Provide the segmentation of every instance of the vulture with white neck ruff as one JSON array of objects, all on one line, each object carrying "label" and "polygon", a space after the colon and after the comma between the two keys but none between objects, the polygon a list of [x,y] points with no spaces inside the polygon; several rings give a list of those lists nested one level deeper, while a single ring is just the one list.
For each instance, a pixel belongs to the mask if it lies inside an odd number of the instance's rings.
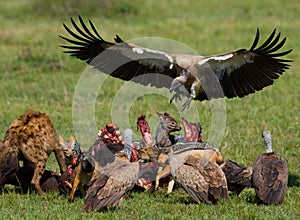
[{"label": "vulture with white neck ruff", "polygon": [[272,150],[271,135],[270,131],[263,131],[262,135],[264,139],[264,146],[265,144],[266,153],[259,155],[254,163],[253,168],[253,185],[255,189],[257,200],[258,198],[258,203],[269,205],[276,205],[281,204],[283,200],[286,192],[288,180],[288,169],[286,161],[282,158],[281,158]]},{"label": "vulture with white neck ruff", "polygon": [[260,36],[259,28],[257,29],[256,36],[252,45],[249,50],[245,49],[240,49],[227,53],[218,55],[208,56],[181,54],[170,54],[160,51],[142,47],[134,44],[125,42],[117,34],[114,39],[115,43],[106,41],[100,36],[92,22],[89,19],[89,29],[79,15],[79,26],[71,17],[71,22],[76,31],[73,31],[64,24],[64,28],[74,39],[59,36],[71,44],[60,46],[66,49],[65,53],[68,53],[86,62],[90,65],[109,75],[123,80],[136,82],[144,85],[148,85],[160,88],[164,87],[176,92],[169,102],[180,98],[183,94],[189,97],[183,106],[184,109],[189,106],[192,100],[209,100],[213,98],[220,98],[225,97],[229,98],[238,97],[242,97],[260,90],[272,84],[285,70],[289,69],[291,60],[280,58],[290,53],[292,49],[281,52],[277,52],[285,45],[286,38],[280,39],[280,33],[276,34],[276,28],[262,45],[257,47]]}]

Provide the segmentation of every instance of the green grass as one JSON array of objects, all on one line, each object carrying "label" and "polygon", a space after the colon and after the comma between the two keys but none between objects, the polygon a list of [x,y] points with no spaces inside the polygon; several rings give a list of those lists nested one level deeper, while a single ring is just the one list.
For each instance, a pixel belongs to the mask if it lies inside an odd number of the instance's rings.
[{"label": "green grass", "polygon": [[[220,147],[224,157],[245,165],[252,165],[257,155],[264,151],[261,135],[263,128],[272,130],[274,149],[287,160],[289,169],[289,185],[286,197],[281,206],[256,206],[253,189],[246,190],[239,196],[232,196],[229,202],[222,201],[216,206],[201,204],[193,204],[185,192],[179,189],[175,190],[169,197],[165,197],[165,191],[152,194],[132,192],[134,198],[123,202],[121,209],[113,209],[100,213],[85,213],[80,210],[84,199],[76,199],[74,203],[68,203],[66,197],[55,193],[50,193],[43,197],[33,194],[19,195],[10,186],[0,195],[1,219],[200,219],[294,219],[300,216],[300,181],[299,177],[300,163],[300,130],[299,103],[300,67],[299,63],[300,33],[300,4],[296,1],[271,0],[253,1],[161,1],[157,3],[139,0],[131,1],[107,1],[101,0],[88,2],[84,1],[26,1],[22,0],[10,1],[0,1],[0,52],[0,81],[1,85],[0,108],[0,137],[3,138],[7,128],[14,119],[30,108],[46,112],[51,116],[58,134],[66,138],[73,133],[72,116],[72,104],[76,86],[86,66],[84,63],[63,53],[59,45],[64,43],[57,35],[67,35],[62,26],[62,22],[70,24],[69,17],[80,14],[86,19],[91,19],[105,39],[112,40],[114,35],[118,34],[123,38],[128,40],[143,37],[159,37],[171,39],[185,44],[201,54],[206,55],[218,54],[243,47],[249,48],[254,38],[256,27],[260,28],[264,40],[275,27],[287,37],[286,49],[295,49],[288,57],[294,60],[290,69],[271,86],[258,93],[239,99],[226,100],[226,129]],[[168,103],[168,97],[157,95],[146,95],[133,102],[128,112],[122,112],[122,103],[112,111],[112,106],[116,97],[124,82],[114,79],[107,79],[98,92],[95,105],[95,118],[97,127],[101,128],[117,116],[120,120],[128,118],[132,128],[135,128],[135,118],[142,113],[146,114],[154,131],[157,120],[154,113],[168,111],[179,120],[180,115],[175,106]],[[210,102],[197,102],[196,106],[198,110],[197,116],[203,127],[203,136],[206,141],[211,133],[211,109]],[[59,169],[52,155],[47,165],[49,169]],[[86,150],[91,143],[86,139],[79,139]],[[130,101],[130,96],[124,96],[125,102]],[[145,89],[139,86],[140,92]]]}]

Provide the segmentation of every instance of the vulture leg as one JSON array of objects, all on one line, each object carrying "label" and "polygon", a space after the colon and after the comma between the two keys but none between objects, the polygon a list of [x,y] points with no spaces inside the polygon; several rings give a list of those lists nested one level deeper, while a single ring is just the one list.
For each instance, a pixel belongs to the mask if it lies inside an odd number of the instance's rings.
[{"label": "vulture leg", "polygon": [[180,92],[176,92],[172,97],[171,96],[170,103],[173,103],[173,101],[179,101],[177,100],[181,101],[182,99],[181,100],[181,96]]},{"label": "vulture leg", "polygon": [[194,81],[190,89],[191,92],[189,97],[187,101],[183,104],[182,109],[182,111],[186,109],[187,107],[188,109],[190,105],[192,100],[194,100],[197,96],[196,86],[197,87],[199,87],[199,83],[198,81]]},{"label": "vulture leg", "polygon": [[188,109],[193,99],[192,94],[183,105],[181,110],[184,111],[186,109]]},{"label": "vulture leg", "polygon": [[182,69],[180,75],[181,76],[176,77],[172,82],[169,90],[171,91],[169,92],[175,91],[175,95],[170,99],[170,103],[172,103],[175,99],[175,101],[180,100],[181,102],[181,95],[189,93],[188,92],[184,85],[187,81],[188,77],[188,73],[186,69]]}]

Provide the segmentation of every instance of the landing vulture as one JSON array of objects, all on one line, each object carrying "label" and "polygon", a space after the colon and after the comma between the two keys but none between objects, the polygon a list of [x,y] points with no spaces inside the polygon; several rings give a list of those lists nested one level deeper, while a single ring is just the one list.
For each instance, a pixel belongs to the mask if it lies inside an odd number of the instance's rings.
[{"label": "landing vulture", "polygon": [[253,185],[255,189],[256,195],[258,202],[262,204],[271,205],[271,204],[276,205],[280,204],[283,200],[286,192],[288,180],[288,169],[286,161],[282,158],[280,158],[276,153],[272,151],[271,135],[270,131],[263,131],[264,144],[265,144],[266,153],[259,155],[254,163],[253,168]]},{"label": "landing vulture", "polygon": [[164,87],[170,89],[170,91],[175,91],[175,95],[170,99],[171,102],[179,98],[183,94],[189,97],[185,104],[183,105],[183,109],[189,106],[191,100],[208,100],[215,98],[228,97],[226,98],[242,97],[260,90],[267,86],[271,85],[285,70],[289,69],[291,60],[280,58],[290,53],[292,49],[281,52],[277,52],[285,45],[286,38],[280,39],[281,33],[276,34],[276,28],[270,35],[264,43],[257,47],[261,35],[258,28],[256,34],[253,44],[249,49],[240,49],[227,53],[218,55],[208,56],[181,54],[170,54],[160,51],[142,47],[134,44],[123,41],[117,34],[113,42],[106,41],[100,36],[92,22],[89,20],[90,29],[79,15],[79,25],[71,17],[71,22],[75,30],[71,30],[67,25],[63,24],[65,29],[74,39],[61,36],[60,37],[72,45],[61,45],[66,49],[64,52],[76,57],[105,73],[117,78],[128,81],[130,80],[145,85],[154,86],[160,88]]}]

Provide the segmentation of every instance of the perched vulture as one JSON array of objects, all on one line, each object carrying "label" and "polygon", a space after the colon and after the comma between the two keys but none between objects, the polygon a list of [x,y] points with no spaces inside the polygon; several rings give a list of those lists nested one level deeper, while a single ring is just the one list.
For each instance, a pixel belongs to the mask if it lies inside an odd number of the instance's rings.
[{"label": "perched vulture", "polygon": [[277,52],[285,45],[286,38],[280,39],[280,33],[276,34],[276,28],[261,46],[257,46],[260,37],[260,33],[258,28],[253,44],[249,49],[241,49],[219,55],[208,56],[181,54],[170,54],[161,51],[144,48],[134,44],[125,42],[117,34],[114,39],[115,43],[106,41],[100,36],[92,22],[89,20],[90,29],[79,15],[79,26],[71,17],[71,22],[76,31],[72,30],[64,24],[64,29],[75,39],[70,39],[61,35],[60,37],[73,45],[62,45],[66,52],[84,61],[105,73],[117,78],[128,81],[130,80],[145,85],[154,86],[160,88],[164,87],[176,92],[170,101],[179,98],[182,93],[189,97],[183,108],[187,108],[192,100],[208,100],[215,98],[228,97],[226,98],[242,97],[260,90],[267,86],[271,85],[285,70],[289,69],[291,60],[283,59],[281,57],[290,53],[292,49],[282,52]]},{"label": "perched vulture", "polygon": [[272,151],[271,135],[270,131],[263,131],[262,135],[264,139],[264,143],[266,151],[266,153],[259,155],[254,163],[253,168],[253,183],[258,201],[258,203],[269,205],[276,205],[280,204],[283,200],[286,192],[288,180],[288,169],[286,161],[282,158],[280,158],[276,153]]},{"label": "perched vulture", "polygon": [[72,169],[75,170],[76,175],[73,179],[72,190],[69,196],[69,201],[72,202],[77,189],[78,187],[82,196],[86,194],[83,185],[89,183],[89,182],[96,171],[101,167],[101,169],[105,167],[108,163],[114,162],[116,156],[125,157],[129,160],[131,157],[131,145],[127,143],[132,143],[132,132],[129,128],[124,131],[125,138],[123,140],[118,127],[111,123],[108,123],[105,128],[99,131],[99,139],[89,148],[88,152],[83,152],[79,151],[79,156],[77,160],[77,163],[72,166],[70,170],[70,174],[72,174]]},{"label": "perched vulture", "polygon": [[[126,152],[118,152],[117,155],[112,154],[105,146],[96,151],[95,159],[100,165],[99,169],[95,170],[91,180],[88,184],[88,188],[86,198],[82,209],[85,211],[93,211],[91,210],[99,211],[109,206],[114,206],[119,205],[121,201],[124,194],[129,190],[133,188],[137,181],[139,177],[139,165],[137,162],[131,163]],[[125,144],[125,148],[132,145],[130,142],[132,137],[128,138],[127,132],[125,132],[124,138]],[[120,155],[123,154],[123,157]],[[131,133],[132,136],[132,130]]]},{"label": "perched vulture", "polygon": [[220,167],[216,163],[203,158],[199,158],[192,156],[188,156],[183,164],[178,163],[178,161],[172,157],[172,151],[169,155],[171,170],[172,175],[176,182],[178,182],[189,195],[198,203],[202,202],[210,204],[216,204],[218,200],[222,198],[228,200],[229,198],[227,184],[225,175]]},{"label": "perched vulture", "polygon": [[[203,160],[213,162],[218,164],[223,162],[223,158],[219,150],[208,143],[201,142],[179,142],[171,146],[159,149],[159,153],[157,159],[160,165],[163,169],[157,173],[156,180],[155,189],[159,189],[158,188],[160,184],[160,179],[167,177],[171,174],[171,167],[169,154],[172,152],[171,158],[178,164],[183,164],[187,157],[191,156]],[[171,193],[174,185],[174,181],[169,181],[167,194]]]}]

